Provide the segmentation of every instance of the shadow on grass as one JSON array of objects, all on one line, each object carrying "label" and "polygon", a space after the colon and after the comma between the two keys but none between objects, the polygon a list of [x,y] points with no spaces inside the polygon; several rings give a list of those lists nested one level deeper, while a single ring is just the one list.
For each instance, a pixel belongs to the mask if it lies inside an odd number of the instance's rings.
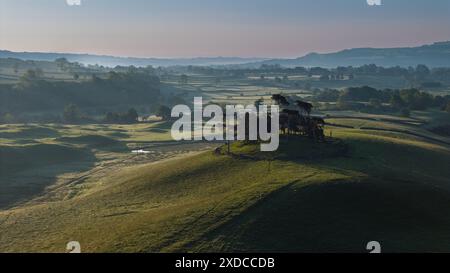
[{"label": "shadow on grass", "polygon": [[0,147],[0,209],[5,209],[19,203],[26,201],[43,193],[47,187],[55,183],[58,176],[65,173],[87,171],[93,167],[96,159],[94,154],[88,149],[73,148],[60,145],[38,144],[39,145],[22,146],[14,147],[4,146]]},{"label": "shadow on grass", "polygon": [[0,132],[0,138],[29,138],[33,139],[38,138],[43,138],[58,137],[59,135],[58,131],[49,128],[36,126],[27,125],[27,127],[22,129],[18,131],[10,132]]},{"label": "shadow on grass", "polygon": [[156,125],[148,130],[149,132],[160,133],[166,133],[170,131],[172,127],[173,122],[171,121],[163,121],[161,122],[157,122]]},{"label": "shadow on grass", "polygon": [[105,136],[99,135],[82,135],[84,136],[70,137],[63,137],[56,139],[60,142],[71,144],[76,144],[85,145],[85,147],[92,149],[107,151],[124,151],[128,149],[125,143]]},{"label": "shadow on grass", "polygon": [[[267,197],[246,211],[202,238],[203,246],[199,251],[252,252],[366,252],[366,243],[373,240],[381,242],[383,252],[447,252],[450,244],[450,213],[447,209],[450,205],[450,194],[416,182],[366,180],[368,181],[335,182],[303,187],[289,186]],[[216,250],[215,245],[223,246]]]},{"label": "shadow on grass", "polygon": [[[237,141],[232,143],[230,150],[231,155],[240,158],[245,158],[257,160],[272,160],[295,161],[314,161],[348,156],[349,150],[349,146],[344,141],[337,139],[328,139],[324,142],[318,142],[312,139],[302,136],[290,136],[289,138],[285,137],[280,138],[279,146],[277,150],[272,152],[262,152],[260,149],[261,143],[258,141]],[[227,154],[227,145],[224,145],[215,152],[221,154]]]}]

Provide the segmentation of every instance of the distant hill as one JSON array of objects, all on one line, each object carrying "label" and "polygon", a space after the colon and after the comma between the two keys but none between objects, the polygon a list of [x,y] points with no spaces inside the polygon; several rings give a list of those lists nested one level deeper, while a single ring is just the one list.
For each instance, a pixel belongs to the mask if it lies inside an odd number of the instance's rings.
[{"label": "distant hill", "polygon": [[386,67],[399,66],[404,67],[415,66],[419,64],[424,64],[430,67],[450,67],[450,41],[415,47],[391,48],[360,48],[346,49],[338,52],[322,54],[318,53],[311,53],[299,58],[291,59],[245,58],[237,57],[208,57],[186,58],[147,58],[119,57],[102,55],[61,53],[16,52],[0,50],[0,58],[15,58],[24,60],[45,61],[53,61],[58,58],[65,58],[71,62],[78,62],[84,64],[96,64],[110,67],[121,66],[146,66],[151,65],[156,67],[161,66],[180,66],[195,65],[199,66],[222,65],[228,65],[242,67],[258,67],[263,64],[278,64],[282,66],[291,67],[301,66],[310,67],[318,66],[323,67],[352,66],[359,66],[367,64],[373,64]]},{"label": "distant hill", "polygon": [[359,66],[367,64],[374,64],[385,67],[398,66],[406,67],[411,66],[415,66],[419,64],[424,64],[430,67],[450,67],[450,41],[445,42],[439,42],[429,45],[425,45],[418,47],[388,48],[362,48],[348,49],[333,53],[322,54],[316,53],[311,53],[295,59],[273,59],[255,63],[258,66],[262,64],[277,64],[288,67],[302,66],[309,67],[319,66],[324,67],[351,66]]},{"label": "distant hill", "polygon": [[211,65],[234,65],[247,63],[258,62],[266,60],[262,58],[251,58],[229,57],[208,57],[186,58],[171,59],[165,58],[144,58],[124,57],[120,57],[101,55],[82,54],[64,53],[52,53],[30,52],[15,52],[3,50],[0,50],[0,58],[15,58],[23,60],[44,61],[53,61],[58,58],[65,58],[71,62],[77,62],[88,65],[92,65],[96,64],[110,67],[114,67],[118,65],[123,66],[146,66],[151,65],[156,67],[161,66],[171,66],[204,65],[204,66]]}]

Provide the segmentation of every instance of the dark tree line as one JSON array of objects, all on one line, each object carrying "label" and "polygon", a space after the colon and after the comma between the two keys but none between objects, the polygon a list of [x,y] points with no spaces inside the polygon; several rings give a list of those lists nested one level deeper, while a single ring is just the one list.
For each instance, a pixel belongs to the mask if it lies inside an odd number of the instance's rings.
[{"label": "dark tree line", "polygon": [[52,82],[41,79],[40,74],[35,72],[26,73],[18,84],[14,84],[0,85],[0,108],[3,113],[19,114],[25,112],[54,111],[61,112],[66,105],[73,104],[77,105],[81,109],[85,108],[112,109],[123,108],[127,106],[146,105],[146,106],[157,105],[161,98],[160,91],[160,83],[157,77],[139,73],[121,73],[111,72],[107,78],[102,78],[93,74],[91,80],[82,82]]},{"label": "dark tree line", "polygon": [[139,117],[137,112],[133,107],[126,112],[108,112],[104,118],[104,122],[109,123],[122,123],[129,124],[138,122],[138,117]]},{"label": "dark tree line", "polygon": [[313,67],[309,68],[303,67],[288,68],[275,64],[272,65],[264,64],[257,68],[252,67],[246,68],[239,66],[225,66],[221,67],[199,66],[189,66],[187,71],[207,75],[219,77],[244,77],[249,75],[277,74],[283,74],[288,75],[292,74],[310,76],[318,76],[323,80],[341,80],[345,78],[353,79],[355,75],[385,76],[400,77],[418,86],[433,88],[440,87],[440,82],[450,82],[450,68],[429,68],[424,65],[418,65],[415,67],[402,67],[398,66],[392,67],[383,67],[372,64],[355,67],[352,66],[331,68]]},{"label": "dark tree line", "polygon": [[450,96],[434,96],[429,93],[420,91],[416,89],[391,90],[393,89],[378,90],[367,86],[361,87],[354,87],[343,90],[338,90],[330,89],[319,92],[314,96],[314,100],[320,102],[338,102],[338,107],[345,108],[358,108],[361,104],[355,106],[355,103],[360,102],[369,102],[369,106],[374,107],[382,107],[382,104],[389,104],[392,110],[398,110],[406,108],[410,110],[424,110],[431,107],[437,107],[445,111],[449,111],[448,106],[450,102]]}]

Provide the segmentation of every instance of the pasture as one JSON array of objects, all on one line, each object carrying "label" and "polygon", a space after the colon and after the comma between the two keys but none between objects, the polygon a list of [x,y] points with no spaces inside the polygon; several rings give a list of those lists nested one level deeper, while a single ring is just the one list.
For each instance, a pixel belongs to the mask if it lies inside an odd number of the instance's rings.
[{"label": "pasture", "polygon": [[[395,128],[423,134],[425,120],[384,117],[375,121],[361,117],[329,119],[334,123],[350,127],[327,126],[326,134],[332,131],[333,138],[325,145],[300,137],[283,138],[278,152],[261,156],[257,145],[234,142],[231,148],[233,155],[213,153],[213,144],[173,144],[167,137],[164,123],[107,126],[13,125],[1,126],[2,148],[29,148],[38,145],[51,145],[56,149],[74,149],[61,151],[68,161],[64,168],[77,162],[86,172],[67,173],[68,169],[57,172],[57,181],[47,182],[41,191],[22,195],[30,200],[3,207],[0,213],[0,251],[64,252],[67,241],[79,240],[84,252],[261,251],[340,252],[350,251],[363,252],[366,241],[377,240],[384,242],[383,251],[445,251],[449,243],[450,214],[442,209],[450,205],[449,182],[450,146],[441,142],[390,130]],[[147,145],[149,150],[160,149],[161,155],[129,155],[130,148]],[[61,164],[61,152],[48,153],[48,161],[34,167],[45,170],[45,164],[55,169],[54,160]],[[9,186],[2,171],[2,192],[18,190]],[[22,161],[20,168],[33,168],[34,163]],[[366,126],[385,130],[379,131],[362,129]],[[20,156],[16,150],[13,155]]]}]

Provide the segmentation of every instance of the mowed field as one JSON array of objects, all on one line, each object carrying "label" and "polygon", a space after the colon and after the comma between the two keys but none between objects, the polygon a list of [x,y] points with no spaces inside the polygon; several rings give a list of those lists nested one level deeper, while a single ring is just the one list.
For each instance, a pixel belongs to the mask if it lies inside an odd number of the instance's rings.
[{"label": "mowed field", "polygon": [[[367,241],[380,241],[384,252],[447,252],[450,245],[450,156],[450,138],[427,132],[427,113],[414,113],[409,120],[391,116],[367,116],[356,113],[331,113],[326,129],[327,143],[317,143],[302,137],[282,138],[279,151],[272,153],[261,153],[257,144],[232,143],[232,155],[214,153],[214,144],[172,143],[167,136],[167,123],[104,126],[10,125],[1,127],[2,166],[1,185],[2,189],[0,215],[0,252],[64,252],[68,241],[80,241],[83,252],[172,252],[177,251],[200,252],[220,251],[313,252],[366,252]],[[32,187],[34,180],[22,180],[14,170],[37,169],[54,168],[70,155],[70,159],[51,175],[42,177],[52,178],[35,191],[23,195],[20,199],[8,200],[12,192],[22,191],[15,183],[22,181],[22,190]],[[56,148],[65,150],[38,154],[33,160],[24,160],[43,144],[46,151]],[[141,147],[154,152],[146,155],[132,155],[129,150]],[[167,144],[159,157],[152,155]],[[67,166],[73,166],[73,173],[67,172]],[[196,145],[182,148],[175,145]],[[85,168],[84,174],[76,168]],[[34,137],[24,137],[28,133]],[[11,160],[15,156],[21,160]]]}]

